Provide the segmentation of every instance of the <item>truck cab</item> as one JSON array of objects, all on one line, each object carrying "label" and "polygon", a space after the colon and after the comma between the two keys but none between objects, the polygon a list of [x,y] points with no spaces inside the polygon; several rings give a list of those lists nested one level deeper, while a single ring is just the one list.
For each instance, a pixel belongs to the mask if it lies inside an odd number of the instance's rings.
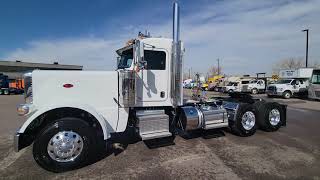
[{"label": "truck cab", "polygon": [[267,94],[269,97],[276,96],[281,96],[284,98],[288,99],[294,95],[298,95],[299,96],[303,95],[307,93],[308,84],[309,84],[307,79],[301,79],[297,78],[295,79],[281,79],[275,83],[274,84],[270,84],[267,89]]}]

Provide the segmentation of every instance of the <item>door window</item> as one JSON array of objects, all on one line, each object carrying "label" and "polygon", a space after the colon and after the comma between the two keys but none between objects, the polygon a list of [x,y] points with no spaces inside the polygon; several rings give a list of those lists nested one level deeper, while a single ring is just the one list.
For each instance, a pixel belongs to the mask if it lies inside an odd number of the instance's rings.
[{"label": "door window", "polygon": [[147,63],[147,70],[165,70],[166,66],[166,53],[163,51],[159,51],[145,50],[144,53],[144,59]]}]

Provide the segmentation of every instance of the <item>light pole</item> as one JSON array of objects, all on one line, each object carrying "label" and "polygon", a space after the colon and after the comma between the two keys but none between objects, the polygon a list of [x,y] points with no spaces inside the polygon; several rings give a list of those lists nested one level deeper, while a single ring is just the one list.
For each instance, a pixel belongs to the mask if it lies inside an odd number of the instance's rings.
[{"label": "light pole", "polygon": [[306,29],[302,30],[302,32],[306,32],[306,37],[307,35],[306,40],[306,69],[308,66],[308,45],[309,33],[309,29]]},{"label": "light pole", "polygon": [[218,75],[220,75],[220,59],[219,58],[217,59],[218,65]]}]

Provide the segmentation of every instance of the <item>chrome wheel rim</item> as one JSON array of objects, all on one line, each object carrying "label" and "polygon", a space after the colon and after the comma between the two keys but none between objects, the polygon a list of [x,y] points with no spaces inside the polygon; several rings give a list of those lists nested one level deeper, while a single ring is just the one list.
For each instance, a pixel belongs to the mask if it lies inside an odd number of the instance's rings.
[{"label": "chrome wheel rim", "polygon": [[289,92],[288,94],[287,92],[285,95],[286,98],[289,98],[290,96]]},{"label": "chrome wheel rim", "polygon": [[242,116],[242,122],[241,120],[242,125],[245,130],[250,130],[254,127],[255,123],[255,114],[253,112],[249,111],[245,112]]},{"label": "chrome wheel rim", "polygon": [[271,125],[275,126],[279,123],[281,119],[280,112],[278,109],[272,109],[269,113],[269,121]]},{"label": "chrome wheel rim", "polygon": [[47,148],[48,153],[50,157],[54,160],[58,162],[67,162],[74,161],[81,153],[83,149],[83,140],[81,136],[77,133],[72,131],[61,131],[63,132],[59,132],[52,137],[49,142]]}]

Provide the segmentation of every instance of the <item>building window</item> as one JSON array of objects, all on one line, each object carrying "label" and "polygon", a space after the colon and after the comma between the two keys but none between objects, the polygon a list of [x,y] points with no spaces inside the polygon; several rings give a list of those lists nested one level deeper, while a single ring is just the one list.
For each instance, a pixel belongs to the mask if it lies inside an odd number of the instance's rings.
[{"label": "building window", "polygon": [[145,69],[152,70],[165,70],[166,66],[166,53],[163,51],[159,51],[145,50],[144,53],[144,60],[147,61],[147,68]]}]

